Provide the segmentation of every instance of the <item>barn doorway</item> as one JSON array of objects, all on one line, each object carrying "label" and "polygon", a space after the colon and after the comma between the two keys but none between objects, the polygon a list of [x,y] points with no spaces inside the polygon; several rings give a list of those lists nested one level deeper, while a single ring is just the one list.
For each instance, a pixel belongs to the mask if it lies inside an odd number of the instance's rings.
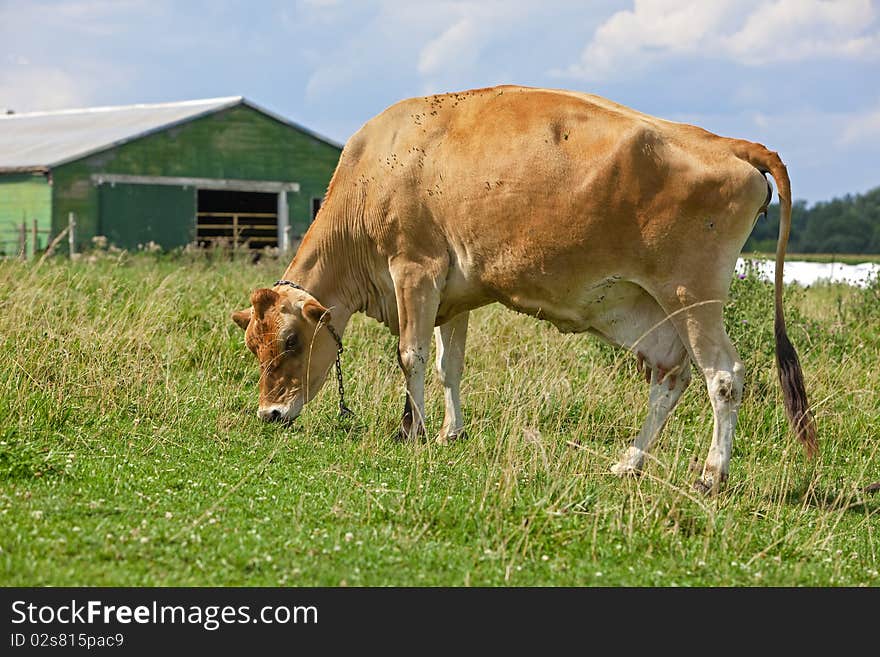
[{"label": "barn doorway", "polygon": [[199,189],[197,193],[197,220],[196,241],[202,247],[221,246],[236,248],[247,247],[253,249],[278,246],[278,193]]}]

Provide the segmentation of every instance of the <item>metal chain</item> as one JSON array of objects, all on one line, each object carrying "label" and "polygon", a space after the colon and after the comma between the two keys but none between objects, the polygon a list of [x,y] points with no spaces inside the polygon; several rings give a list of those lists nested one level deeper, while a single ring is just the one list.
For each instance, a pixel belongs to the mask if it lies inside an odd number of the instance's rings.
[{"label": "metal chain", "polygon": [[344,395],[344,390],[343,377],[341,363],[341,355],[344,351],[341,339],[333,327],[328,323],[325,325],[336,341],[338,346],[336,355],[335,366],[335,372],[338,386],[339,402],[339,418],[346,418],[354,415],[353,411],[346,406]]},{"label": "metal chain", "polygon": [[282,279],[275,282],[273,286],[277,286],[286,285],[294,288],[299,290],[306,291],[305,289],[296,283],[285,279]]}]

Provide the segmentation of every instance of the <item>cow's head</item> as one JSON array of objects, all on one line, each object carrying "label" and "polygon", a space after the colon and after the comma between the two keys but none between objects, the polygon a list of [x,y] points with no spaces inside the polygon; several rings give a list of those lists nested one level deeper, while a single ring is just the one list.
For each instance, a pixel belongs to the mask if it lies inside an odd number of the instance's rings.
[{"label": "cow's head", "polygon": [[282,292],[267,288],[254,290],[251,299],[252,308],[233,313],[232,320],[245,331],[246,346],[258,357],[261,372],[258,416],[265,421],[291,421],[299,415],[305,403],[309,402],[321,388],[334,361],[337,347],[333,334],[327,328],[330,318],[330,312],[306,291],[286,287]]}]

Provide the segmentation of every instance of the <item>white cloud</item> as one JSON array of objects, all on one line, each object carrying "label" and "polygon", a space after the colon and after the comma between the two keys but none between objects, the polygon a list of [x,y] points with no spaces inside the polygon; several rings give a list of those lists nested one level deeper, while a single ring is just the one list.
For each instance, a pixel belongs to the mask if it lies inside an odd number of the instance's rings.
[{"label": "white cloud", "polygon": [[423,93],[435,93],[459,86],[458,80],[471,78],[475,70],[479,67],[481,56],[489,46],[527,24],[530,15],[542,9],[529,2],[506,0],[471,1],[438,4],[434,22],[439,28],[439,33],[421,47],[418,58],[418,70],[423,82]]},{"label": "white cloud", "polygon": [[833,2],[817,0],[778,0],[774,3],[761,5],[747,16],[742,29],[724,40],[724,46],[729,53],[755,65],[765,60],[779,61],[798,61],[819,57],[870,58],[880,55],[880,30],[864,33],[865,29],[877,16],[870,0],[840,0]]},{"label": "white cloud", "polygon": [[0,107],[18,112],[59,109],[84,106],[89,104],[91,89],[78,78],[58,68],[26,65],[0,69]]},{"label": "white cloud", "polygon": [[633,9],[616,12],[596,29],[593,38],[582,52],[580,61],[560,74],[593,80],[609,78],[615,71],[641,69],[657,58],[697,51],[709,35],[718,31],[732,10],[732,2],[728,0],[709,2],[698,0],[679,2],[672,0],[636,0]]},{"label": "white cloud", "polygon": [[93,105],[109,89],[123,88],[131,78],[131,68],[111,58],[82,54],[95,46],[112,42],[134,32],[139,21],[161,12],[165,0],[79,0],[72,2],[32,2],[15,5],[0,2],[0,24],[4,33],[0,45],[5,61],[0,68],[0,107],[8,107],[18,111],[49,110]]},{"label": "white cloud", "polygon": [[616,12],[600,25],[583,51],[579,62],[555,74],[589,80],[609,79],[616,73],[627,73],[648,68],[658,62],[685,55],[727,59],[751,65],[782,61],[802,61],[817,58],[880,59],[880,27],[876,22],[877,14],[871,0],[739,0],[720,0],[709,2],[698,0],[635,0],[633,9]]},{"label": "white cloud", "polygon": [[450,65],[459,67],[464,63],[472,62],[476,57],[479,51],[478,36],[474,21],[471,17],[466,16],[449,27],[422,49],[419,56],[418,71],[425,76],[435,75],[449,69]]},{"label": "white cloud", "polygon": [[345,62],[336,62],[321,64],[309,78],[306,84],[305,91],[306,98],[313,101],[332,97],[333,92],[350,84],[358,78],[358,62],[349,60]]},{"label": "white cloud", "polygon": [[[415,3],[409,5],[388,0],[360,8],[362,12],[355,24],[349,24],[349,17],[331,10],[323,13],[314,8],[302,14],[309,21],[321,21],[325,23],[324,30],[337,36],[312,45],[309,53],[313,67],[305,86],[305,97],[311,104],[325,103],[345,93],[351,85],[363,84],[365,80],[374,80],[373,85],[379,87],[389,79],[380,77],[383,71],[395,71],[397,77],[417,60],[419,46],[426,42],[436,23],[436,12]],[[296,26],[299,15],[291,23],[291,29]]]},{"label": "white cloud", "polygon": [[753,113],[753,121],[755,125],[759,128],[765,129],[769,127],[770,121],[768,117],[760,112]]},{"label": "white cloud", "polygon": [[[467,84],[488,82],[498,78],[500,71],[486,72],[483,58],[489,48],[513,34],[527,32],[530,17],[552,10],[551,6],[561,5],[557,0],[546,0],[543,6],[527,0],[468,0],[416,3],[399,0],[381,0],[347,35],[343,46],[325,51],[323,60],[318,62],[307,84],[307,98],[312,102],[324,101],[346,84],[366,76],[368,71],[385,69],[394,71],[397,79],[414,77],[418,84],[411,92],[430,93],[460,88]],[[316,13],[312,7],[308,17]],[[338,16],[333,21],[343,20]]]},{"label": "white cloud", "polygon": [[871,146],[875,147],[880,145],[880,105],[877,108],[851,116],[847,122],[846,126],[843,130],[839,140],[839,144],[845,146]]}]

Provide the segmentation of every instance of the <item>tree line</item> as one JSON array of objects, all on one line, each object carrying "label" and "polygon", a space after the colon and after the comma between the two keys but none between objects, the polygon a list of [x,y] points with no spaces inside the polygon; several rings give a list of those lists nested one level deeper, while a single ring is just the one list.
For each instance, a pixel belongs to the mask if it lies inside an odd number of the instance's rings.
[{"label": "tree line", "polygon": [[[809,208],[805,200],[796,200],[792,209],[792,227],[787,251],[795,253],[880,254],[880,186],[863,194],[847,195],[843,197],[816,203]],[[743,249],[744,252],[775,252],[779,226],[779,203],[772,203],[768,209],[767,218],[760,217]]]}]

